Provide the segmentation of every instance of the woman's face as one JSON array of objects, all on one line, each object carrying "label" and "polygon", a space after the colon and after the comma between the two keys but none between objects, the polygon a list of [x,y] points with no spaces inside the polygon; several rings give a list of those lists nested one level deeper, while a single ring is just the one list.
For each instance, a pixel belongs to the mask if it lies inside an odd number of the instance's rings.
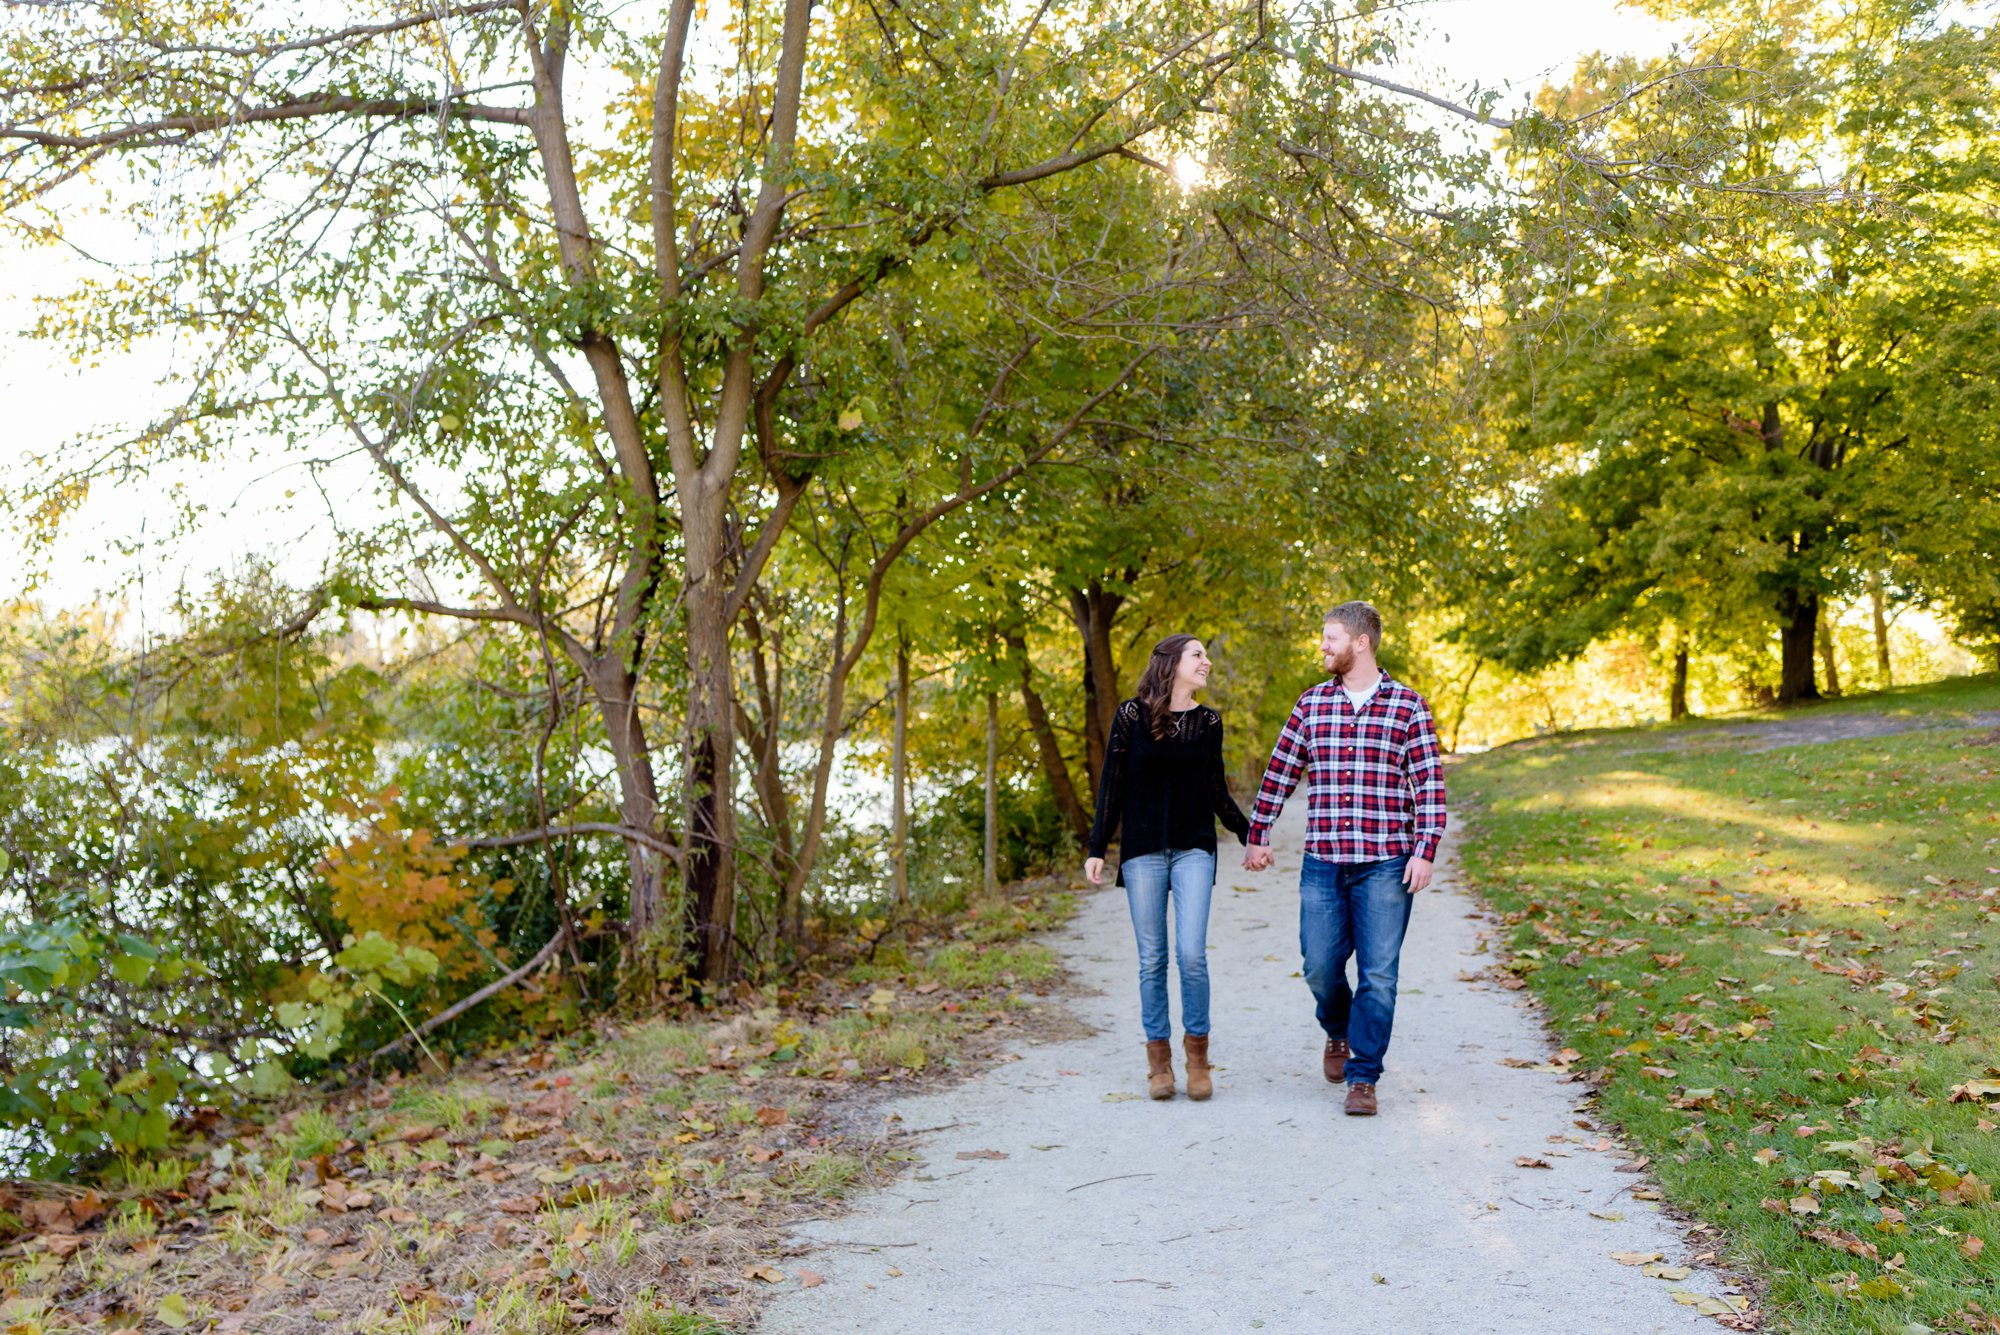
[{"label": "woman's face", "polygon": [[1212,665],[1204,645],[1198,640],[1190,642],[1184,647],[1177,665],[1176,676],[1176,685],[1192,691],[1199,690],[1205,687]]}]

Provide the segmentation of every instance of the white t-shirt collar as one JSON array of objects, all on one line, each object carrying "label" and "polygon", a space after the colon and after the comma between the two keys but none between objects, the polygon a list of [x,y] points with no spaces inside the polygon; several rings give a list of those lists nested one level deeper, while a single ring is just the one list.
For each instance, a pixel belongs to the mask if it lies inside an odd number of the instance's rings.
[{"label": "white t-shirt collar", "polygon": [[1349,701],[1352,709],[1358,714],[1378,692],[1382,683],[1386,678],[1386,674],[1380,674],[1374,683],[1364,690],[1359,691],[1342,681],[1340,688]]}]

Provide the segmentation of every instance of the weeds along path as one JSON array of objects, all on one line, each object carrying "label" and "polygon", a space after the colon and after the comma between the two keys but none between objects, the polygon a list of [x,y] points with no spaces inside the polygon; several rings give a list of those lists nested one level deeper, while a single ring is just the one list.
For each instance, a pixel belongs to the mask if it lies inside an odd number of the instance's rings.
[{"label": "weeds along path", "polygon": [[949,1090],[888,1105],[909,1129],[937,1126],[912,1174],[801,1233],[825,1282],[806,1289],[790,1278],[759,1322],[766,1335],[1079,1332],[1392,1330],[1417,1334],[1715,1331],[1695,1302],[1724,1291],[1726,1277],[1700,1267],[1702,1247],[1633,1193],[1647,1190],[1644,1174],[1616,1171],[1628,1156],[1596,1132],[1582,1085],[1526,1066],[1550,1061],[1539,1024],[1513,992],[1461,978],[1486,964],[1475,907],[1454,886],[1455,839],[1448,839],[1439,884],[1416,905],[1379,1118],[1347,1118],[1319,1070],[1321,1039],[1299,971],[1296,925],[1303,801],[1278,827],[1276,867],[1257,876],[1242,872],[1226,847],[1210,926],[1215,1096],[1209,1103],[1147,1101],[1132,938],[1122,892],[1107,885],[1054,940],[1077,981],[1102,992],[1067,1003],[1098,1031],[1088,1039],[1021,1048],[1019,1058]]}]

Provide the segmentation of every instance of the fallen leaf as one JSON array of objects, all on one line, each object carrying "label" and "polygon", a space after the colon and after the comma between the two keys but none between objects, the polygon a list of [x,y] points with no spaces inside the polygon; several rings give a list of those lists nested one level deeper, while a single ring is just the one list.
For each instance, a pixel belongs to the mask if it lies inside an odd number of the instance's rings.
[{"label": "fallen leaf", "polygon": [[760,1106],[756,1112],[756,1118],[759,1123],[767,1127],[785,1124],[789,1120],[786,1110],[768,1106]]},{"label": "fallen leaf", "polygon": [[1807,1194],[1791,1199],[1788,1203],[1788,1207],[1791,1213],[1800,1215],[1813,1214],[1818,1214],[1821,1209],[1820,1203],[1814,1196]]},{"label": "fallen leaf", "polygon": [[1514,1161],[1517,1166],[1525,1168],[1552,1169],[1552,1165],[1545,1159],[1522,1155],[1516,1157]]},{"label": "fallen leaf", "polygon": [[364,1190],[356,1190],[347,1194],[343,1205],[349,1210],[363,1210],[372,1208],[375,1198],[372,1192]]},{"label": "fallen leaf", "polygon": [[768,1163],[776,1160],[784,1155],[782,1149],[754,1146],[746,1151],[746,1156],[752,1163]]},{"label": "fallen leaf", "polygon": [[1517,1069],[1531,1069],[1538,1064],[1532,1060],[1509,1057],[1500,1059],[1500,1064],[1507,1067]]},{"label": "fallen leaf", "polygon": [[47,1253],[59,1259],[66,1259],[79,1250],[82,1244],[82,1239],[72,1234],[48,1234],[43,1240]]},{"label": "fallen leaf", "polygon": [[1968,1235],[1962,1241],[1959,1249],[1964,1257],[1968,1260],[1974,1260],[1981,1254],[1985,1245],[1982,1239],[1975,1235]]},{"label": "fallen leaf", "polygon": [[1378,1273],[1374,1273],[1371,1277],[1374,1283],[1384,1285],[1386,1285],[1388,1282],[1384,1276]]},{"label": "fallen leaf", "polygon": [[1648,1277],[1670,1281],[1684,1280],[1692,1272],[1690,1267],[1655,1263],[1644,1266],[1642,1273]]},{"label": "fallen leaf", "polygon": [[309,1228],[304,1231],[303,1238],[306,1242],[316,1245],[329,1245],[333,1237],[328,1230],[319,1228]]},{"label": "fallen leaf", "polygon": [[955,1157],[960,1160],[1005,1160],[1009,1158],[1009,1153],[992,1150],[958,1151]]},{"label": "fallen leaf", "polygon": [[155,1318],[163,1324],[175,1329],[185,1327],[192,1320],[184,1297],[177,1293],[169,1293],[160,1299],[155,1312]]},{"label": "fallen leaf", "polygon": [[530,1196],[528,1197],[507,1198],[496,1201],[496,1208],[503,1212],[522,1215],[533,1214],[540,1206],[540,1198]]},{"label": "fallen leaf", "polygon": [[801,1285],[807,1288],[819,1286],[824,1282],[824,1276],[817,1272],[809,1270],[802,1270],[796,1273]]},{"label": "fallen leaf", "polygon": [[423,1216],[407,1208],[391,1206],[379,1212],[378,1217],[393,1224],[414,1224],[422,1222]]},{"label": "fallen leaf", "polygon": [[915,993],[927,995],[940,989],[941,984],[935,981],[929,981],[918,985],[914,989]]},{"label": "fallen leaf", "polygon": [[1759,1163],[1766,1164],[1777,1162],[1782,1156],[1778,1151],[1770,1147],[1765,1147],[1758,1150],[1752,1157]]},{"label": "fallen leaf", "polygon": [[1621,1222],[1625,1217],[1623,1212],[1606,1212],[1590,1211],[1591,1217],[1611,1222]]},{"label": "fallen leaf", "polygon": [[901,1277],[904,1272],[897,1268],[891,1266],[886,1273],[888,1277]]},{"label": "fallen leaf", "polygon": [[1656,1190],[1648,1189],[1637,1189],[1631,1192],[1633,1200],[1648,1201],[1659,1201],[1663,1199],[1662,1193]]},{"label": "fallen leaf", "polygon": [[1123,1091],[1108,1093],[1103,1096],[1102,1101],[1113,1103],[1141,1099],[1145,1096],[1136,1093]]},{"label": "fallen leaf", "polygon": [[558,1088],[551,1090],[539,1098],[521,1106],[520,1111],[524,1117],[566,1119],[581,1106],[581,1099],[572,1089]]},{"label": "fallen leaf", "polygon": [[771,1265],[758,1265],[744,1268],[740,1276],[748,1281],[752,1279],[774,1284],[781,1283],[785,1280],[784,1273]]},{"label": "fallen leaf", "polygon": [[1641,1074],[1658,1079],[1669,1079],[1674,1077],[1677,1073],[1675,1069],[1649,1065],[1640,1067]]},{"label": "fallen leaf", "polygon": [[1665,1254],[1658,1252],[1615,1251],[1610,1254],[1611,1258],[1624,1266],[1641,1266],[1663,1260]]}]

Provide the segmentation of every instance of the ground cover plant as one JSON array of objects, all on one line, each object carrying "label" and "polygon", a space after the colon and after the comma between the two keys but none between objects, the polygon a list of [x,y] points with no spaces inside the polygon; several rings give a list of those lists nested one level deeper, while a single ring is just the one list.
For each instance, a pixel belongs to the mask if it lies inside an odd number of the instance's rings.
[{"label": "ground cover plant", "polygon": [[1555,1066],[1598,1087],[1601,1111],[1645,1157],[1668,1203],[1693,1215],[1716,1244],[1709,1257],[1755,1275],[1765,1325],[1798,1332],[2000,1332],[2000,1219],[1992,1195],[2000,1174],[2000,956],[2000,731],[1986,721],[2000,705],[2000,680],[1987,676],[1773,718],[1859,735],[1887,721],[1911,730],[1800,745],[1708,724],[1535,738],[1473,758],[1454,773],[1454,799],[1472,812],[1464,864],[1498,919],[1490,979],[1537,994],[1564,1049]]},{"label": "ground cover plant", "polygon": [[17,1183],[0,1193],[0,1290],[5,1328],[27,1335],[63,1328],[280,1332],[337,1329],[400,1335],[452,1329],[534,1334],[594,1326],[659,1335],[705,1335],[751,1318],[761,1293],[820,1280],[785,1233],[794,1222],[836,1211],[845,1196],[921,1160],[919,1132],[877,1112],[880,1097],[994,1058],[1002,1045],[1060,1020],[1035,1000],[1061,986],[1052,952],[1024,936],[1060,922],[1075,906],[1070,892],[1048,880],[974,902],[963,916],[868,924],[862,948],[783,989],[748,990],[733,1005],[624,1022],[489,1052],[425,1074],[396,1074],[303,1100],[262,1123],[204,1109],[176,1126],[165,1153],[123,1163],[94,1186]]}]

